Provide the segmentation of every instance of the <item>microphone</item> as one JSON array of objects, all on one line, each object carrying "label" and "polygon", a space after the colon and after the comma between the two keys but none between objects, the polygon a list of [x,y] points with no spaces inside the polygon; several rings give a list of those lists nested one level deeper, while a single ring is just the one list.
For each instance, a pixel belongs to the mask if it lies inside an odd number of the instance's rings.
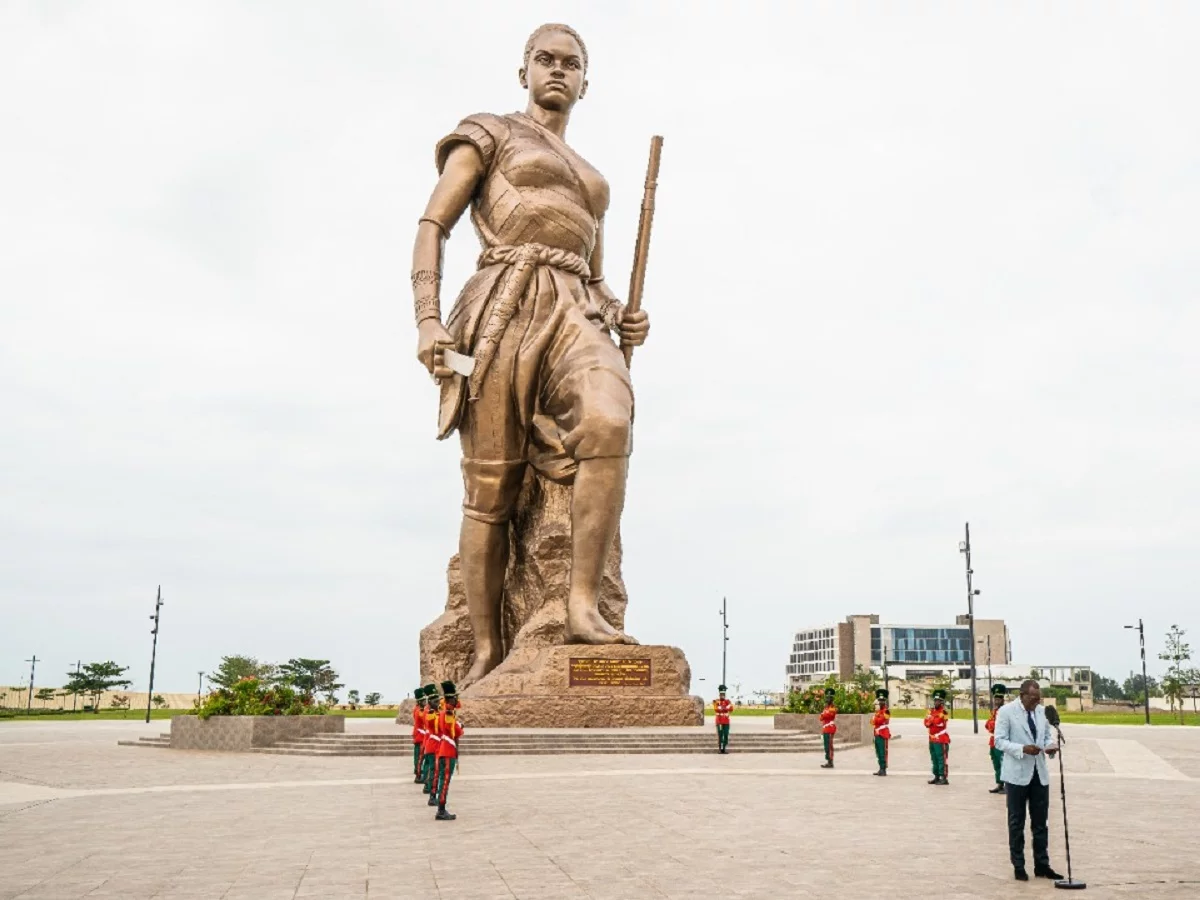
[{"label": "microphone", "polygon": [[1046,706],[1045,715],[1048,724],[1055,729],[1059,744],[1060,785],[1064,822],[1064,839],[1066,851],[1068,874],[1066,879],[1060,879],[1055,882],[1055,887],[1062,889],[1086,889],[1086,883],[1074,881],[1072,875],[1065,787],[1065,776],[1061,748],[1065,741],[1060,730],[1061,718],[1056,706]]}]

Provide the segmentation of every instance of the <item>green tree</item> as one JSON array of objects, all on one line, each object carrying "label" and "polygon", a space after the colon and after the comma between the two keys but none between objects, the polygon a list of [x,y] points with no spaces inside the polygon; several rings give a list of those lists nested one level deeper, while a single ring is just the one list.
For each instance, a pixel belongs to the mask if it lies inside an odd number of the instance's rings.
[{"label": "green tree", "polygon": [[879,678],[873,670],[866,669],[860,664],[856,664],[854,673],[851,680],[853,687],[858,691],[867,693],[873,696],[875,691],[879,686]]},{"label": "green tree", "polygon": [[360,695],[358,690],[354,689],[348,692],[348,702],[352,709],[356,708],[360,701]]},{"label": "green tree", "polygon": [[324,695],[330,704],[336,703],[336,691],[345,686],[337,681],[337,673],[329,665],[329,660],[302,658],[292,658],[278,668],[283,683],[290,685],[308,699],[319,693]]},{"label": "green tree", "polygon": [[901,703],[904,708],[908,708],[912,705],[914,698],[912,691],[906,686],[900,689],[900,697]]},{"label": "green tree", "polygon": [[[1146,693],[1142,675],[1138,674],[1126,679],[1123,683],[1123,691],[1127,699],[1132,702],[1143,703]],[[1162,695],[1158,681],[1152,675],[1147,679],[1149,686],[1149,697],[1157,697]]]},{"label": "green tree", "polygon": [[375,706],[379,704],[381,699],[381,694],[377,692],[372,692],[365,695],[364,702],[366,706]]},{"label": "green tree", "polygon": [[35,698],[41,702],[44,708],[46,703],[54,699],[55,695],[55,690],[52,688],[41,688],[35,693]]},{"label": "green tree", "polygon": [[1168,669],[1162,683],[1164,694],[1170,702],[1173,712],[1178,703],[1181,725],[1184,721],[1183,696],[1188,671],[1184,664],[1191,659],[1190,646],[1184,640],[1186,631],[1173,624],[1167,634],[1164,651],[1159,654],[1159,659],[1169,663]]},{"label": "green tree", "polygon": [[211,685],[220,688],[230,688],[239,681],[245,678],[255,678],[264,683],[272,683],[278,676],[277,667],[269,663],[261,663],[253,657],[239,655],[223,656],[217,671],[207,676]]},{"label": "green tree", "polygon": [[1127,696],[1121,685],[1113,679],[1106,678],[1098,673],[1093,673],[1093,699],[1098,700],[1128,700]]},{"label": "green tree", "polygon": [[110,701],[110,707],[115,710],[123,710],[128,712],[130,705],[130,701],[127,695],[114,695]]},{"label": "green tree", "polygon": [[79,672],[68,672],[70,680],[62,689],[68,694],[77,694],[92,698],[93,711],[99,712],[99,699],[101,694],[116,687],[127,687],[132,684],[131,680],[121,677],[130,667],[122,667],[111,661],[85,664]]},{"label": "green tree", "polygon": [[162,709],[167,707],[167,704],[164,698],[161,694],[156,694],[150,699],[156,708]]}]

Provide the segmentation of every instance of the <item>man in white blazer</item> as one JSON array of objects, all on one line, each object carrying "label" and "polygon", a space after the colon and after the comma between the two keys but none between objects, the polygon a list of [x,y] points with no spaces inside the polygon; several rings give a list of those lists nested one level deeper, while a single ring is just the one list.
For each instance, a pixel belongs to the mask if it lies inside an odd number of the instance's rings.
[{"label": "man in white blazer", "polygon": [[1028,880],[1024,858],[1025,823],[1027,806],[1032,831],[1035,876],[1058,880],[1063,877],[1051,868],[1048,851],[1049,775],[1047,756],[1053,757],[1058,749],[1041,704],[1040,688],[1036,680],[1027,680],[1021,684],[1018,698],[1004,705],[997,714],[995,733],[995,748],[1002,753],[1001,777],[1006,789],[1010,856],[1016,880]]}]

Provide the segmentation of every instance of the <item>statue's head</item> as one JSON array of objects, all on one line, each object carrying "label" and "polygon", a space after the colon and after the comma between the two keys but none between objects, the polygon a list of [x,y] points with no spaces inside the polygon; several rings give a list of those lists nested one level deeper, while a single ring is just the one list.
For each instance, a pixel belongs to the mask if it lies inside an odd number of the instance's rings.
[{"label": "statue's head", "polygon": [[586,77],[588,58],[586,46],[578,33],[567,25],[556,23],[541,25],[531,34],[525,46],[523,64],[518,74],[521,86],[529,91],[532,102],[545,109],[557,112],[568,112],[586,92],[588,83]]}]

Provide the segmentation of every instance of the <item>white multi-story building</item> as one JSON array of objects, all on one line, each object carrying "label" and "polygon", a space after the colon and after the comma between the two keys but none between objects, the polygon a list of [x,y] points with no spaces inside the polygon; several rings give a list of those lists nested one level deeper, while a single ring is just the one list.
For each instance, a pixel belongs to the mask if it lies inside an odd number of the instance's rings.
[{"label": "white multi-story building", "polygon": [[823,681],[827,676],[838,672],[838,630],[836,626],[825,626],[798,632],[794,636],[792,650],[787,667],[788,683],[793,686],[800,682]]}]

